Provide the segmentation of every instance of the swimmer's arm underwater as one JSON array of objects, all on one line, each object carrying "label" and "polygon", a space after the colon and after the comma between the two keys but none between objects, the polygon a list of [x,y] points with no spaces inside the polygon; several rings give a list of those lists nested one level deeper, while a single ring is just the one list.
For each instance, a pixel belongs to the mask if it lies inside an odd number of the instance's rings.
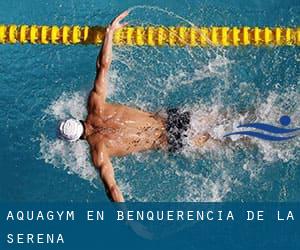
[{"label": "swimmer's arm underwater", "polygon": [[106,30],[104,42],[96,61],[96,76],[94,84],[94,91],[103,98],[103,101],[105,101],[107,93],[107,77],[109,69],[111,64],[112,58],[112,50],[113,38],[114,32],[118,29],[125,27],[128,23],[119,23],[130,13],[127,11],[125,11],[115,18],[107,28]]},{"label": "swimmer's arm underwater", "polygon": [[99,171],[100,177],[101,178],[106,190],[108,196],[111,201],[116,202],[124,202],[124,199],[122,194],[116,182],[114,175],[114,170],[105,146],[103,143],[101,145],[95,146],[97,147],[93,150],[92,155],[93,162],[95,166]]}]

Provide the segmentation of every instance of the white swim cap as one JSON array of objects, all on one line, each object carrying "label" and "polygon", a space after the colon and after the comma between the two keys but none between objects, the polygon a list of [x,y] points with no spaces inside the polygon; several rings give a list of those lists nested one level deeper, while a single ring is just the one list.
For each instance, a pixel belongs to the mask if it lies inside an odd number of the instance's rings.
[{"label": "white swim cap", "polygon": [[71,118],[60,122],[59,127],[59,137],[65,140],[73,142],[78,140],[80,138],[84,131],[84,129],[83,125],[79,120]]}]

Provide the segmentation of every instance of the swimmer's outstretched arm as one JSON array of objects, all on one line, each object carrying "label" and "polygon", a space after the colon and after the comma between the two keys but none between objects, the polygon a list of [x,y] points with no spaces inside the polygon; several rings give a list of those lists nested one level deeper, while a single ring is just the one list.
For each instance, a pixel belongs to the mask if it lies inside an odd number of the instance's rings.
[{"label": "swimmer's outstretched arm", "polygon": [[99,171],[100,177],[105,187],[106,191],[107,194],[111,201],[116,202],[124,202],[124,199],[122,194],[116,182],[114,175],[114,170],[105,146],[103,143],[100,145],[96,146],[92,153],[92,159],[95,166]]},{"label": "swimmer's outstretched arm", "polygon": [[118,29],[122,28],[128,24],[126,23],[119,23],[130,13],[127,11],[125,11],[115,18],[107,28],[106,30],[104,42],[96,61],[96,76],[94,84],[94,91],[103,98],[103,101],[105,101],[107,93],[107,75],[111,64],[112,58],[112,48],[113,38],[114,32]]}]

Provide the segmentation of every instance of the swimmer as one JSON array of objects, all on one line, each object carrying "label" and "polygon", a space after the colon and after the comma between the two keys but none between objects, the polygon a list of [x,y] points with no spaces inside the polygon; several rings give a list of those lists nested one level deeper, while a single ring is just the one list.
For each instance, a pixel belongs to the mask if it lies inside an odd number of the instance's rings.
[{"label": "swimmer", "polygon": [[[110,103],[106,101],[107,93],[107,78],[112,60],[112,52],[113,36],[115,31],[128,25],[120,22],[130,13],[125,11],[113,20],[106,30],[104,42],[96,61],[96,75],[93,88],[89,94],[88,103],[88,115],[84,121],[71,118],[60,122],[59,127],[59,137],[70,142],[74,142],[80,139],[86,140],[90,146],[90,150],[94,166],[99,171],[100,177],[105,187],[108,197],[115,202],[124,202],[123,196],[116,182],[114,175],[114,171],[110,158],[124,156],[132,153],[150,150],[167,150],[171,152],[176,152],[181,150],[183,146],[184,133],[189,129],[190,119],[190,112],[182,112],[178,109],[168,109],[166,118],[156,114],[114,103]],[[194,140],[195,146],[202,147],[210,138],[209,133],[205,133],[195,136]]]}]

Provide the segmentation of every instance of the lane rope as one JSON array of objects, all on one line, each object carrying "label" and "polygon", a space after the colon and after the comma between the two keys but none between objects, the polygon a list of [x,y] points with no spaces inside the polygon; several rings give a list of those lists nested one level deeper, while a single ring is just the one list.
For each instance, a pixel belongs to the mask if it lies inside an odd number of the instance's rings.
[{"label": "lane rope", "polygon": [[[249,45],[256,46],[300,46],[300,27],[188,27],[180,26],[176,27],[172,26],[150,26],[146,27],[138,26],[134,27],[126,27],[115,32],[114,37],[114,44],[118,45],[139,46],[188,46],[192,47],[219,46],[245,46]],[[13,25],[0,25],[0,44],[14,44],[19,43],[24,44],[28,43],[33,44],[62,44],[66,45],[89,44],[102,44],[104,37],[106,28],[98,26],[60,26]]]}]

